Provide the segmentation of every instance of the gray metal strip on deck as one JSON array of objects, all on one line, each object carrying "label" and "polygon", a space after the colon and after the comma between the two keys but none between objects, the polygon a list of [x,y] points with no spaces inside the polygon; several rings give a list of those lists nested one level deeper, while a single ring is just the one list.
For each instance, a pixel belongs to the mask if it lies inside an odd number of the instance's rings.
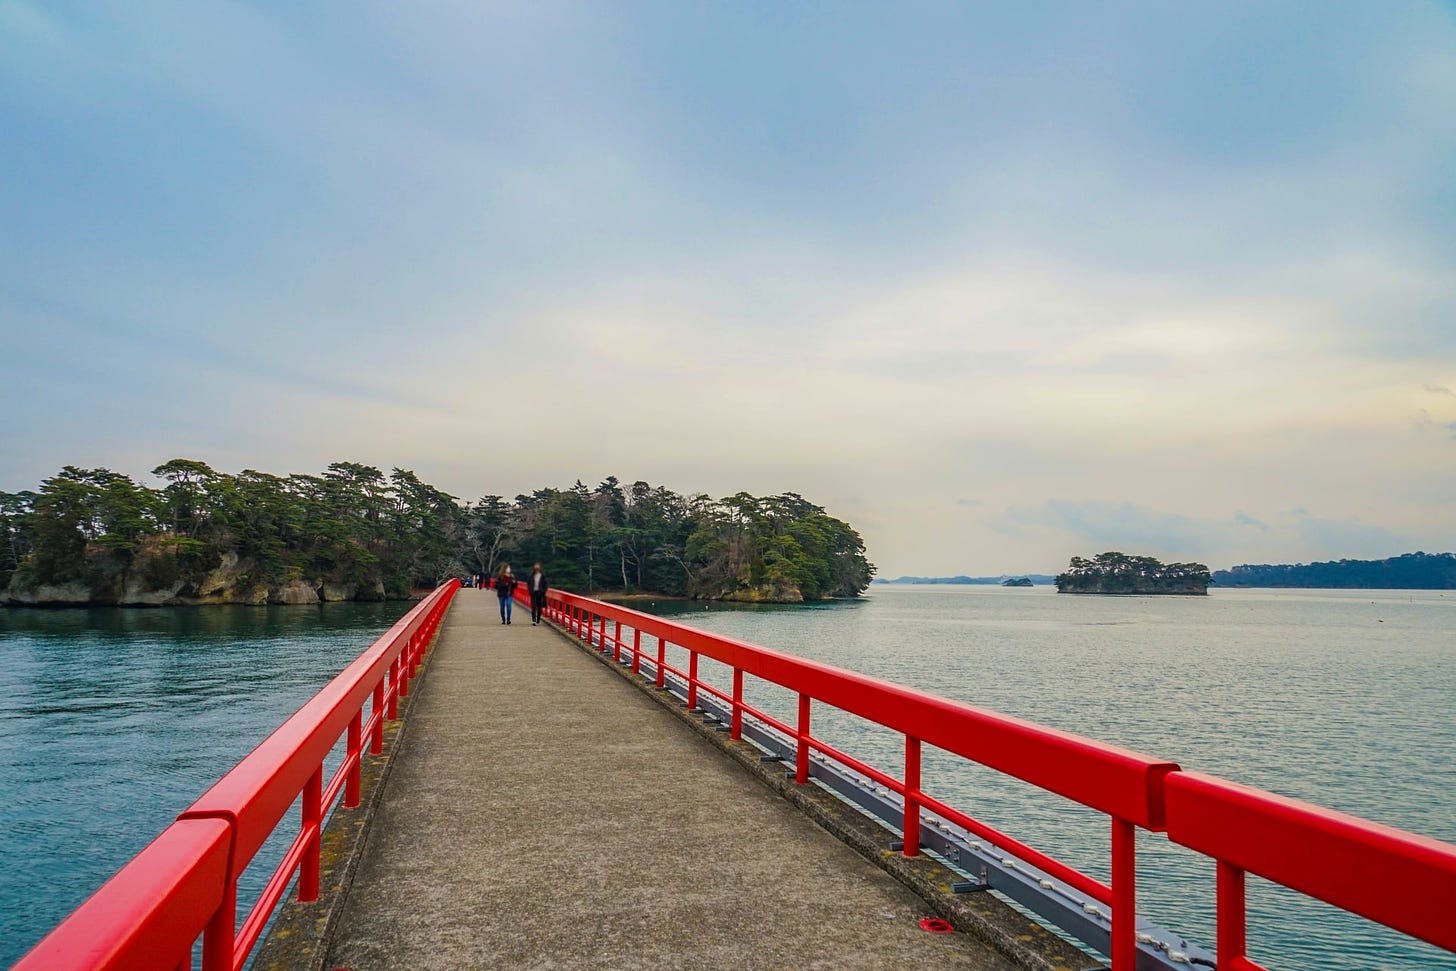
[{"label": "gray metal strip on deck", "polygon": [[444,968],[1010,968],[1004,959],[965,934],[930,935],[917,925],[930,912],[920,899],[778,797],[664,710],[544,625],[535,629],[517,604],[513,625],[501,626],[494,593],[467,589],[458,592],[419,688],[325,967],[358,970]]}]

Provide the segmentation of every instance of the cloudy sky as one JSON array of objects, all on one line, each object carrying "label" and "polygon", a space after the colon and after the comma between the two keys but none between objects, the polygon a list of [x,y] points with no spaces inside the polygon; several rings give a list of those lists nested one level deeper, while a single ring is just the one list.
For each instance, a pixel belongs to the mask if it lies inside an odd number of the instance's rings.
[{"label": "cloudy sky", "polygon": [[1058,570],[1070,555],[1111,548],[1226,565],[1456,549],[1456,7],[1443,3],[528,3],[65,3],[0,0],[0,489],[30,488],[64,464],[103,465],[138,475],[172,456],[199,457],[224,470],[314,471],[339,458],[408,469],[464,498],[616,476],[709,493],[799,491],[859,527],[884,574]]}]

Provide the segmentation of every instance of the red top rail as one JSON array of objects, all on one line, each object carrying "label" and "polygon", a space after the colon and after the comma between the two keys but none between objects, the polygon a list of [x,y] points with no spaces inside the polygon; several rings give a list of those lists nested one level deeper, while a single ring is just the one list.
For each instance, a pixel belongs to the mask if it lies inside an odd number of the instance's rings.
[{"label": "red top rail", "polygon": [[[323,818],[341,791],[346,806],[358,806],[364,739],[376,755],[382,750],[384,720],[396,718],[398,698],[407,695],[412,677],[459,584],[452,580],[428,595],[211,788],[170,826],[18,962],[11,971],[132,971],[136,969],[191,967],[192,946],[203,936],[203,971],[237,971],[244,963],[296,871],[301,901],[315,899],[318,892],[319,849]],[[300,832],[240,928],[237,924],[237,880],[298,797],[304,802]],[[342,736],[347,739],[347,753],[327,789],[323,785],[323,761]],[[368,720],[364,719],[364,704],[373,701]]]},{"label": "red top rail", "polygon": [[230,828],[221,819],[172,824],[14,966],[13,971],[92,968],[96,971],[119,971],[156,966],[156,955],[188,955],[199,933],[223,903],[227,874]]},{"label": "red top rail", "polygon": [[1166,779],[1169,839],[1219,860],[1219,953],[1221,960],[1244,959],[1243,875],[1246,871],[1443,948],[1456,952],[1456,846],[1296,800],[1198,773],[1180,772]]},{"label": "red top rail", "polygon": [[[1130,971],[1136,964],[1133,824],[1152,830],[1166,829],[1170,838],[1218,861],[1218,950],[1220,971],[1253,971],[1260,967],[1245,956],[1244,872],[1251,872],[1448,950],[1456,951],[1456,846],[1197,773],[1185,772],[1173,763],[830,666],[695,629],[625,607],[553,590],[547,595],[551,618],[602,650],[624,651],[621,626],[632,628],[633,672],[644,654],[641,635],[657,638],[654,663],[660,688],[664,669],[688,681],[689,700],[701,690],[732,704],[732,738],[738,738],[745,711],[798,743],[796,781],[807,782],[808,751],[815,750],[905,796],[905,854],[915,853],[922,807],[1008,849],[1112,908],[1112,966],[1117,971]],[[1109,888],[919,791],[920,743],[929,743],[1112,816],[1112,884]],[[811,701],[823,702],[906,735],[905,773],[902,782],[812,737],[809,730]],[[742,678],[746,673],[799,694],[798,726],[771,718],[742,702]],[[697,679],[700,654],[732,667],[734,684],[731,696]],[[688,673],[668,667],[664,650],[668,642],[689,651]],[[609,641],[605,621],[618,625]]]}]

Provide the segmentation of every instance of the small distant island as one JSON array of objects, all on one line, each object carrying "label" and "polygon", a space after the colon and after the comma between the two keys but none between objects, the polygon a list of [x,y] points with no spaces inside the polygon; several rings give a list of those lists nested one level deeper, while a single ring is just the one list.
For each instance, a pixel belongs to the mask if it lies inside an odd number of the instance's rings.
[{"label": "small distant island", "polygon": [[1035,585],[1029,577],[1022,577],[1018,578],[1009,578],[1002,581],[1001,586],[1006,587],[1032,587]]},{"label": "small distant island", "polygon": [[1246,587],[1350,589],[1456,589],[1456,553],[1428,554],[1420,551],[1380,560],[1358,560],[1352,559],[1289,565],[1240,565],[1213,573],[1214,582],[1223,586]]},{"label": "small distant island", "polygon": [[1068,570],[1054,578],[1059,593],[1131,595],[1205,595],[1212,577],[1207,566],[1197,563],[1177,563],[1165,564],[1153,557],[1137,556],[1112,551],[1100,554],[1092,559],[1075,556],[1071,559]]}]

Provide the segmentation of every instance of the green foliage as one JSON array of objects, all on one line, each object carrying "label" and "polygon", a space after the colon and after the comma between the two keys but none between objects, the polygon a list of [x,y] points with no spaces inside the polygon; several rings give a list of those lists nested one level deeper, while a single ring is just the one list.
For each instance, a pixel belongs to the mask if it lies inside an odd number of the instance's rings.
[{"label": "green foliage", "polygon": [[1152,557],[1133,556],[1113,551],[1100,554],[1091,560],[1078,556],[1071,559],[1068,571],[1058,575],[1055,582],[1060,592],[1087,593],[1204,593],[1212,578],[1206,565],[1195,563],[1180,563],[1164,564]]},{"label": "green foliage", "polygon": [[1213,574],[1216,583],[1233,586],[1390,589],[1456,589],[1456,556],[1451,553],[1435,554],[1418,552],[1380,560],[1343,560],[1292,565],[1241,565]]},{"label": "green foliage", "polygon": [[701,495],[686,497],[639,480],[624,489],[614,476],[592,489],[578,481],[569,490],[542,489],[508,503],[495,496],[484,497],[465,511],[463,558],[467,571],[491,575],[506,561],[521,571],[540,561],[554,586],[594,592],[651,592],[695,597],[788,600],[858,596],[873,576],[860,536],[850,527],[794,493],[762,498],[743,493],[717,501]]},{"label": "green foliage", "polygon": [[232,476],[193,459],[174,459],[152,470],[166,485],[154,490],[110,470],[69,467],[43,483],[38,493],[0,494],[0,588],[20,572],[22,584],[43,584],[111,577],[131,568],[147,583],[157,587],[197,581],[231,555],[245,564],[249,581],[275,584],[297,579],[357,588],[366,596],[383,591],[402,596],[416,586],[432,586],[457,571],[461,510],[454,498],[420,481],[412,472],[396,469],[387,477],[377,469],[352,463],[335,463],[321,476],[277,476],[248,469]]},{"label": "green foliage", "polygon": [[743,493],[716,502],[702,495],[686,497],[639,480],[625,488],[612,476],[593,489],[579,481],[567,489],[542,489],[509,502],[495,495],[464,506],[403,468],[388,472],[356,463],[334,462],[320,475],[279,476],[251,470],[229,475],[191,459],[174,459],[152,470],[165,484],[155,490],[109,470],[67,467],[32,493],[0,494],[0,589],[18,575],[20,584],[113,581],[127,570],[154,586],[195,585],[228,561],[252,583],[329,583],[353,588],[359,596],[401,596],[459,573],[494,573],[507,560],[523,571],[539,560],[557,587],[587,591],[645,591],[699,597],[797,600],[859,595],[873,576],[860,537],[852,528],[795,494],[759,498]]}]

